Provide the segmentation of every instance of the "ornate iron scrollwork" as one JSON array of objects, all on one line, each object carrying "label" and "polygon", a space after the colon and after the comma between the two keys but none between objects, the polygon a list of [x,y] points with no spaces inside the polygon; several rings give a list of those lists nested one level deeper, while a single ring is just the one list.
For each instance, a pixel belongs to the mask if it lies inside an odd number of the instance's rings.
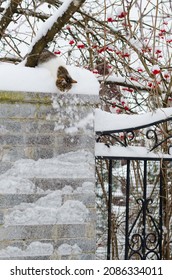
[{"label": "ornate iron scrollwork", "polygon": [[[169,133],[165,132],[167,133],[160,132],[159,123],[157,124],[152,125],[154,126],[146,125],[144,127],[144,129],[148,127],[150,127],[150,128],[146,130],[146,134],[141,128],[137,129],[138,128],[128,129],[124,129],[120,131],[115,132],[107,132],[97,133],[98,135],[96,142],[102,142],[109,147],[114,145],[118,143],[122,146],[126,147],[133,143],[133,145],[138,142],[142,142],[142,139],[144,139],[144,145],[149,147],[148,148],[149,153],[159,147],[161,147],[163,143],[167,142],[172,137],[171,130]],[[171,142],[170,144],[169,142],[169,147],[168,152],[172,146]]]},{"label": "ornate iron scrollwork", "polygon": [[[160,259],[158,248],[159,246],[159,241],[161,233],[161,232],[160,228],[155,224],[157,223],[153,215],[151,215],[149,207],[153,202],[153,200],[148,198],[144,202],[144,199],[140,198],[136,200],[137,204],[140,205],[140,209],[137,216],[133,222],[130,229],[128,233],[128,259],[141,259],[146,259],[151,256],[152,256],[153,259],[155,255],[157,259]],[[139,224],[140,226],[137,225]]]}]

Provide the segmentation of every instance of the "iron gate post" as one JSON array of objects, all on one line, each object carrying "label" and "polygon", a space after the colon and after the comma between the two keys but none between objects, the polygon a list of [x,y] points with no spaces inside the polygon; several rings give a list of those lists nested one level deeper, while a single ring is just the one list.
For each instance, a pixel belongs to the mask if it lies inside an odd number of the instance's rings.
[{"label": "iron gate post", "polygon": [[112,226],[112,222],[111,218],[112,220],[111,214],[112,216],[112,161],[110,158],[109,163],[109,174],[108,178],[109,176],[108,185],[108,228],[107,245],[107,260],[110,260],[111,258],[111,240]]},{"label": "iron gate post", "polygon": [[126,212],[125,229],[125,260],[129,259],[128,258],[129,241],[129,204],[130,188],[130,160],[127,160],[127,168],[126,185]]}]

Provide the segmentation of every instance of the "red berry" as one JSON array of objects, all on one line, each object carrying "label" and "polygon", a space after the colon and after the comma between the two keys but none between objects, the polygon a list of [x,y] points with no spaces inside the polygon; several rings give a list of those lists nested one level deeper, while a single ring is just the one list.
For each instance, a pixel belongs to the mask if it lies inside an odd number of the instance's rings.
[{"label": "red berry", "polygon": [[158,65],[154,65],[152,68],[152,73],[155,75],[159,74],[161,71],[159,66]]},{"label": "red berry", "polygon": [[80,41],[77,45],[78,48],[80,49],[84,49],[85,47],[85,45],[81,42]]},{"label": "red berry", "polygon": [[160,73],[160,70],[156,69],[155,69],[151,72],[155,75],[156,75]]},{"label": "red berry", "polygon": [[58,50],[54,52],[54,54],[59,55],[62,53],[60,52],[62,51]]},{"label": "red berry", "polygon": [[129,107],[128,106],[124,106],[124,108],[127,112],[129,109]]},{"label": "red berry", "polygon": [[119,18],[123,18],[128,14],[126,12],[122,12],[118,15],[116,16]]},{"label": "red berry", "polygon": [[128,57],[131,55],[128,53],[122,53],[121,55],[123,58]]},{"label": "red berry", "polygon": [[97,69],[95,69],[92,71],[94,74],[98,74],[99,73]]},{"label": "red berry", "polygon": [[160,54],[162,51],[159,49],[157,49],[155,53],[158,54]]},{"label": "red berry", "polygon": [[113,22],[115,20],[111,17],[108,17],[107,20],[109,22]]},{"label": "red berry", "polygon": [[69,43],[71,45],[72,45],[76,42],[74,40],[70,40]]},{"label": "red berry", "polygon": [[137,71],[139,72],[143,72],[143,69],[142,68],[138,68]]}]

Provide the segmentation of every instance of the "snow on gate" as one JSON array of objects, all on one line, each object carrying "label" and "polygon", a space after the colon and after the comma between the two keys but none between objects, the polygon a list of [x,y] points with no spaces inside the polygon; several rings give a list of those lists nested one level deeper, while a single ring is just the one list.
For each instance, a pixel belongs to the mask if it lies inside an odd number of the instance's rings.
[{"label": "snow on gate", "polygon": [[[99,209],[102,207],[101,200],[108,206],[103,209],[103,218],[101,217],[98,225],[99,241],[99,247],[96,254],[101,257],[101,248],[106,250],[106,255],[107,259],[161,259],[166,258],[168,249],[163,247],[165,242],[170,243],[166,236],[171,234],[170,226],[171,222],[171,216],[169,219],[169,224],[166,225],[168,201],[167,193],[172,184],[170,178],[172,157],[170,153],[172,133],[171,132],[172,108],[162,108],[153,113],[130,116],[124,114],[120,115],[115,115],[96,109],[95,128],[97,136],[97,141],[95,149],[95,153],[97,161],[98,187],[98,197],[102,197],[98,201]],[[169,130],[164,131],[165,126]],[[100,209],[99,216],[102,214]]]}]

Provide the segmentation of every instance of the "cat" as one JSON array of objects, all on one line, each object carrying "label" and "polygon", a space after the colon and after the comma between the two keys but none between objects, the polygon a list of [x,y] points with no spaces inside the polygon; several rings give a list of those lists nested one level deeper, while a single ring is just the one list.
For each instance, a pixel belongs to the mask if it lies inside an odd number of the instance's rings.
[{"label": "cat", "polygon": [[44,68],[48,69],[51,73],[55,80],[56,87],[63,93],[69,91],[72,87],[74,83],[77,83],[77,81],[72,78],[69,73],[63,60],[51,52],[47,50],[44,50],[41,54],[38,61],[38,67]]}]

